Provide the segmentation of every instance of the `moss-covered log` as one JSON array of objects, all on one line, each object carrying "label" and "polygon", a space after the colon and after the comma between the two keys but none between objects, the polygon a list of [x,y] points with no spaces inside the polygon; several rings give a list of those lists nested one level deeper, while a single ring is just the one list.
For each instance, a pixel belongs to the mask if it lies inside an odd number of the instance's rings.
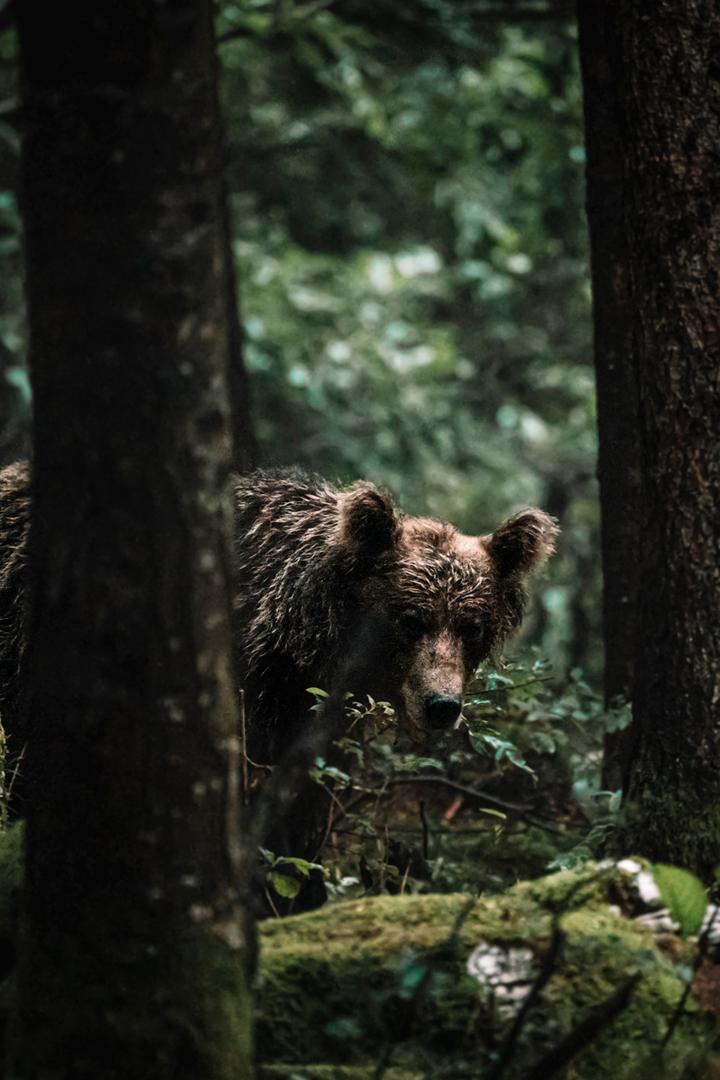
[{"label": "moss-covered log", "polygon": [[[577,1054],[572,1067],[574,1080],[641,1077],[647,1068],[653,1076],[709,1075],[708,1053],[716,1023],[691,1002],[658,1066],[662,1042],[684,986],[676,965],[683,944],[674,936],[664,953],[648,929],[619,911],[629,882],[621,872],[590,869],[577,873],[563,872],[536,882],[520,884],[503,895],[478,901],[468,910],[468,898],[462,895],[365,899],[339,904],[302,916],[266,923],[262,930],[262,982],[258,997],[257,1042],[266,1077],[301,1077],[315,1080],[372,1078],[381,1059],[394,1069],[385,1078],[488,1076],[525,993],[546,961],[556,932],[557,953],[548,982],[529,1011],[507,1076],[525,1077],[580,1024],[596,1014],[636,974],[639,978],[628,1005]],[[510,955],[516,967],[515,982],[493,990],[467,973],[468,956],[484,942],[488,971],[497,957]]]}]

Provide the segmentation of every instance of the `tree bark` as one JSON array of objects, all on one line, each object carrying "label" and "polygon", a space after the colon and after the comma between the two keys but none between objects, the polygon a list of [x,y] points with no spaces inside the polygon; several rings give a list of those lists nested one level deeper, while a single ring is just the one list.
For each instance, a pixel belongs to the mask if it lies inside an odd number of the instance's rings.
[{"label": "tree bark", "polygon": [[[583,85],[587,168],[587,212],[591,251],[594,341],[598,423],[598,475],[600,491],[603,594],[604,687],[607,706],[619,698],[631,700],[638,616],[638,559],[640,492],[639,404],[633,345],[633,329],[628,245],[624,217],[623,145],[620,124],[621,103],[611,59],[612,48],[606,0],[578,0],[579,43]],[[603,769],[603,786],[614,790],[621,786],[627,762],[627,732],[617,732],[606,736]]]},{"label": "tree bark", "polygon": [[249,1009],[244,966],[248,940],[241,891],[236,694],[230,660],[229,539],[231,524],[226,314],[223,297],[221,152],[211,0],[66,6],[27,0],[18,8],[26,128],[22,175],[35,424],[34,495],[30,540],[34,593],[25,676],[31,726],[26,771],[32,794],[28,820],[26,921],[11,1075],[23,1078],[226,1078],[250,1075]]},{"label": "tree bark", "polygon": [[718,280],[720,257],[720,88],[720,8],[714,0],[657,0],[652,9],[624,0],[612,0],[607,7],[621,107],[627,231],[633,278],[632,318],[640,400],[643,510],[637,559],[640,569],[640,621],[635,677],[633,747],[629,770],[627,845],[648,856],[710,874],[720,858],[720,564],[720,290]]}]

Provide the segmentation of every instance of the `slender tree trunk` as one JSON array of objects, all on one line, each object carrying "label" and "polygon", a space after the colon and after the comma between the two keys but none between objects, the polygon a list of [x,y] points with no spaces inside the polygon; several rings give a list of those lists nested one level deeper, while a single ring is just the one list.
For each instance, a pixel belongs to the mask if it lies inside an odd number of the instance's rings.
[{"label": "slender tree trunk", "polygon": [[230,657],[228,538],[231,525],[219,125],[211,0],[113,2],[89,8],[25,1],[19,8],[26,127],[22,187],[26,224],[27,275],[35,413],[34,501],[30,542],[35,594],[26,667],[31,727],[26,771],[33,790],[28,821],[26,921],[11,1075],[23,1078],[218,1080],[250,1076],[249,1012],[244,970],[247,937],[240,888],[236,699]]},{"label": "slender tree trunk", "polygon": [[632,318],[640,395],[643,513],[637,556],[640,572],[640,624],[635,676],[633,745],[628,788],[628,845],[651,857],[709,873],[720,859],[720,415],[720,78],[720,7],[715,0],[656,0],[652,7],[623,0],[606,3],[621,108],[627,233],[633,279]]},{"label": "slender tree trunk", "polygon": [[[620,102],[616,74],[612,65],[606,0],[578,0],[579,43],[583,82],[587,163],[587,213],[591,245],[594,339],[599,442],[598,473],[600,487],[603,582],[603,631],[605,662],[604,686],[607,705],[619,698],[631,700],[638,616],[638,552],[640,493],[639,404],[633,349],[633,327],[629,272],[629,255],[624,216],[623,142],[620,127]],[[603,772],[603,785],[612,789],[621,786],[627,758],[627,732],[617,732],[606,738]]]}]

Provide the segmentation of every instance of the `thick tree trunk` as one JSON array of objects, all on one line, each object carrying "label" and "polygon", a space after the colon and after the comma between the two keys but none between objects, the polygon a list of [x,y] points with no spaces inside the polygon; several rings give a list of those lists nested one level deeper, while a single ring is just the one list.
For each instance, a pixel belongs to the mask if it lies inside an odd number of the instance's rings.
[{"label": "thick tree trunk", "polygon": [[[583,82],[587,163],[587,211],[591,248],[594,337],[599,442],[598,475],[600,488],[603,583],[603,631],[605,662],[604,687],[608,706],[617,698],[631,699],[638,616],[638,550],[640,495],[639,407],[633,348],[633,328],[629,273],[629,255],[624,216],[623,148],[617,78],[612,66],[606,0],[578,0],[579,43]],[[606,738],[603,772],[603,785],[612,789],[620,788],[626,764],[627,732],[617,732]]]},{"label": "thick tree trunk", "polygon": [[34,503],[31,530],[34,601],[26,672],[31,726],[26,773],[33,792],[28,823],[26,930],[12,1075],[24,1078],[235,1078],[251,1074],[244,962],[247,937],[240,893],[236,696],[230,661],[228,537],[230,522],[226,336],[223,279],[220,141],[210,0],[113,2],[88,10],[27,0],[19,7],[26,127],[23,176],[35,431]]},{"label": "thick tree trunk", "polygon": [[714,0],[656,0],[651,9],[628,0],[607,3],[622,110],[628,240],[633,274],[633,325],[640,394],[643,506],[642,529],[636,557],[640,567],[640,620],[634,695],[634,740],[628,788],[628,845],[651,857],[709,873],[720,859],[720,446],[720,290],[718,280],[720,257],[720,96],[720,8]]}]

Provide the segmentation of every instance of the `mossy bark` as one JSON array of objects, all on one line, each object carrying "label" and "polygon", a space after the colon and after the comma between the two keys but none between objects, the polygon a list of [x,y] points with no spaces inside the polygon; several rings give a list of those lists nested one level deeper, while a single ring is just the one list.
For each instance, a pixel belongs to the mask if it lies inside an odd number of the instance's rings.
[{"label": "mossy bark", "polygon": [[10,1074],[18,1078],[233,1078],[250,1075],[249,1007],[244,965],[249,938],[243,913],[239,824],[237,710],[230,652],[230,446],[223,278],[221,162],[212,5],[208,0],[67,7],[28,0],[18,7],[25,134],[22,175],[35,427],[30,559],[34,592],[23,681],[28,690],[29,739],[24,766],[29,794],[25,918]]}]

